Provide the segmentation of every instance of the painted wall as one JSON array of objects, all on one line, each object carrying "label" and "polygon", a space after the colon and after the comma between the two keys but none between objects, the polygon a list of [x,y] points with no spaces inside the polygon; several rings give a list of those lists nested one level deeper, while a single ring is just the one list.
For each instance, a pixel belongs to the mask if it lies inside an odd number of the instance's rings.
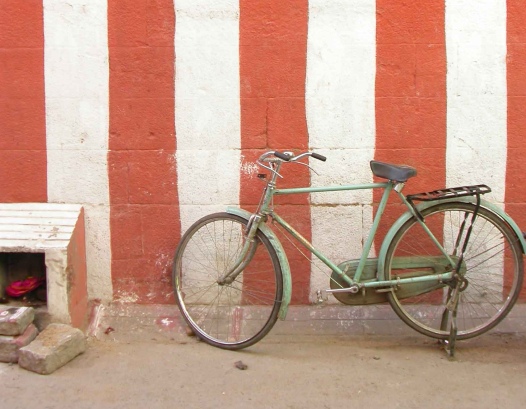
[{"label": "painted wall", "polygon": [[[452,185],[486,183],[493,187],[493,197],[526,229],[526,195],[523,191],[526,119],[526,13],[521,0],[431,0],[423,3],[406,0],[261,0],[1,0],[0,13],[0,202],[60,202],[83,203],[86,214],[89,297],[134,302],[173,302],[170,279],[171,258],[182,231],[201,215],[237,204],[250,209],[258,202],[261,185],[255,178],[254,158],[267,149],[314,150],[329,157],[325,164],[314,163],[319,176],[299,167],[289,170],[286,186],[372,180],[368,163],[372,158],[417,166],[419,175],[405,190],[415,192]],[[339,262],[358,255],[379,198],[375,192],[301,196],[280,201],[281,213],[289,217],[304,235]],[[292,252],[294,302],[307,302],[317,288],[325,288],[327,278],[299,254]],[[395,204],[388,210],[388,220],[396,217],[400,209]],[[328,231],[335,231],[339,240],[327,242]]]}]

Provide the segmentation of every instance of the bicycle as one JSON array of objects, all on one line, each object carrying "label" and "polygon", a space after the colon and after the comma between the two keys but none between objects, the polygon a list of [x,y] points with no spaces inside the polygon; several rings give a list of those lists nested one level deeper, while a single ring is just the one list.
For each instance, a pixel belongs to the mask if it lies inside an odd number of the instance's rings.
[{"label": "bicycle", "polygon": [[[496,326],[509,312],[519,296],[523,279],[523,256],[526,246],[523,234],[511,217],[498,207],[480,198],[492,190],[486,185],[463,186],[404,196],[402,190],[406,182],[418,172],[414,168],[375,161],[370,162],[372,172],[381,182],[320,187],[278,188],[276,183],[283,176],[279,173],[282,165],[294,163],[311,166],[301,160],[311,157],[325,162],[325,156],[310,152],[295,155],[291,152],[268,151],[259,157],[257,164],[269,172],[257,175],[266,182],[257,211],[253,213],[230,206],[225,212],[208,215],[195,222],[183,236],[174,256],[173,281],[176,300],[184,319],[198,337],[211,345],[226,349],[241,349],[257,343],[270,331],[278,318],[285,319],[291,298],[291,276],[289,262],[281,243],[268,221],[286,231],[291,239],[298,242],[332,271],[326,292],[347,305],[363,305],[388,302],[397,315],[414,330],[443,342],[449,354],[453,355],[456,341],[477,336]],[[382,189],[383,193],[360,258],[336,265],[276,213],[273,204],[273,196],[308,193],[358,190],[362,189]],[[368,257],[389,196],[393,191],[408,209],[393,224],[384,239],[377,258]]]}]

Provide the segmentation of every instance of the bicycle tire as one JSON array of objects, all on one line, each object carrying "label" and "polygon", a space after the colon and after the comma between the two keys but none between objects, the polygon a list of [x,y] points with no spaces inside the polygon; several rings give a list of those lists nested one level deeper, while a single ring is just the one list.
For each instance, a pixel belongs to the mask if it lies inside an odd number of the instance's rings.
[{"label": "bicycle tire", "polygon": [[[522,252],[517,235],[501,217],[489,210],[481,207],[475,219],[472,232],[464,256],[464,261],[460,270],[467,281],[467,286],[460,294],[457,313],[457,339],[468,339],[479,335],[491,329],[504,319],[518,298],[522,286],[523,276],[523,263]],[[406,287],[405,291],[395,290],[388,293],[388,300],[394,311],[406,324],[422,334],[439,339],[449,338],[450,313],[444,313],[448,299],[448,293],[451,287],[444,283],[431,287],[424,293]],[[401,268],[396,267],[396,260],[409,256],[422,261],[436,257],[439,251],[414,217],[400,227],[394,236],[387,251],[385,264],[386,279],[390,280],[404,277],[408,274],[424,274],[422,267],[414,267],[421,271],[417,273],[406,265]],[[440,241],[450,256],[458,257],[453,250],[466,215],[470,219],[475,209],[475,205],[463,202],[448,202],[429,207],[422,212],[426,225]],[[461,236],[465,238],[466,225]],[[438,257],[446,258],[440,253]]]},{"label": "bicycle tire", "polygon": [[261,340],[270,330],[276,322],[282,301],[283,291],[282,273],[278,257],[270,242],[260,230],[256,235],[257,250],[251,261],[231,284],[219,284],[218,279],[231,268],[244,244],[247,221],[241,217],[227,213],[217,213],[206,216],[195,222],[183,236],[174,256],[173,273],[173,282],[176,301],[185,320],[199,338],[211,345],[221,348],[233,350],[247,347]]}]

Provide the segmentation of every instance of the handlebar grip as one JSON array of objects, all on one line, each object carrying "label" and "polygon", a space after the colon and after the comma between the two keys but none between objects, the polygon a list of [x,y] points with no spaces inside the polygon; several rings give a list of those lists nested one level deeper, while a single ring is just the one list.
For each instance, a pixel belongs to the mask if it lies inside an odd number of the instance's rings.
[{"label": "handlebar grip", "polygon": [[311,153],[311,155],[312,157],[321,161],[325,162],[327,158],[325,156],[315,153]]},{"label": "handlebar grip", "polygon": [[289,155],[281,152],[276,151],[275,150],[274,155],[280,159],[285,160],[283,161],[288,161],[293,157]]}]

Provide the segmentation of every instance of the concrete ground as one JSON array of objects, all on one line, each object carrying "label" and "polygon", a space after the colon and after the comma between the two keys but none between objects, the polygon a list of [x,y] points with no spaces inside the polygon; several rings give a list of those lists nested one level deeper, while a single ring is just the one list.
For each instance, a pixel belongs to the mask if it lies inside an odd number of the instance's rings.
[{"label": "concrete ground", "polygon": [[[451,360],[435,341],[417,334],[382,307],[354,308],[334,306],[292,308],[286,321],[278,323],[268,336],[257,344],[241,352],[226,351],[211,347],[188,336],[175,307],[171,306],[136,306],[115,305],[108,307],[100,307],[90,330],[90,339],[88,351],[51,375],[45,376],[23,370],[16,365],[0,364],[0,408],[147,408],[334,408],[338,407],[385,408],[523,408],[526,401],[526,309],[518,305],[498,329],[473,340],[458,342],[455,360]],[[244,371],[235,367],[238,360],[248,366]]]}]

